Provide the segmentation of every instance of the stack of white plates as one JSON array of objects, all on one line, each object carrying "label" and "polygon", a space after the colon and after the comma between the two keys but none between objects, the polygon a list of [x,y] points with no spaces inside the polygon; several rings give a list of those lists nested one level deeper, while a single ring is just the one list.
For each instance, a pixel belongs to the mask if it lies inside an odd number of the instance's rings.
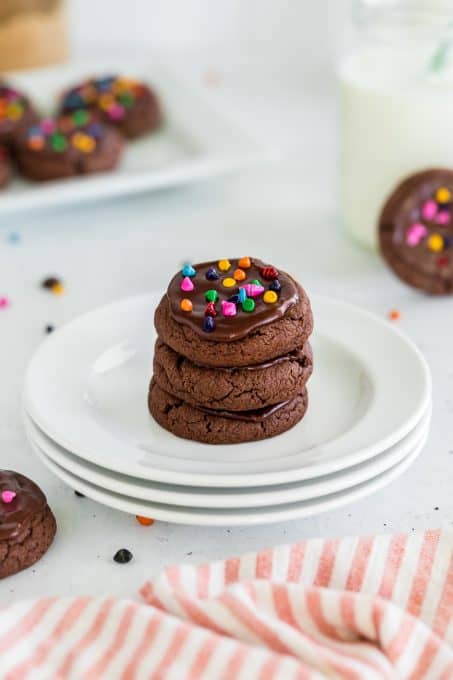
[{"label": "stack of white plates", "polygon": [[53,473],[70,486],[97,501],[126,512],[172,522],[226,526],[280,521],[313,515],[354,501],[382,488],[406,470],[420,453],[428,435],[431,413],[431,378],[425,361],[416,347],[390,324],[348,304],[315,295],[312,299],[316,328],[312,341],[315,365],[309,385],[310,405],[306,418],[289,432],[268,440],[231,446],[211,446],[180,439],[157,426],[147,411],[147,394],[151,371],[154,340],[153,313],[160,296],[151,294],[115,303],[86,314],[48,337],[33,357],[25,378],[24,413],[27,436],[34,451]]}]

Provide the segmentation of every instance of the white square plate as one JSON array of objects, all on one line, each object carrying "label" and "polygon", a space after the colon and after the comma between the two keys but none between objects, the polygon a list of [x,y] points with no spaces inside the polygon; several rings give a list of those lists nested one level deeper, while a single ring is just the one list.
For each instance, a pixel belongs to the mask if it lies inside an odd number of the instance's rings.
[{"label": "white square plate", "polygon": [[104,198],[173,186],[237,170],[249,164],[260,162],[271,156],[224,111],[218,111],[204,95],[177,78],[154,58],[150,64],[99,62],[94,64],[79,62],[39,70],[9,74],[7,80],[28,93],[44,115],[50,115],[55,112],[58,95],[62,90],[93,74],[121,73],[141,79],[155,87],[162,102],[165,118],[163,126],[155,133],[127,143],[125,153],[119,167],[113,172],[41,183],[29,181],[16,176],[9,187],[0,194],[0,216],[18,211]]}]

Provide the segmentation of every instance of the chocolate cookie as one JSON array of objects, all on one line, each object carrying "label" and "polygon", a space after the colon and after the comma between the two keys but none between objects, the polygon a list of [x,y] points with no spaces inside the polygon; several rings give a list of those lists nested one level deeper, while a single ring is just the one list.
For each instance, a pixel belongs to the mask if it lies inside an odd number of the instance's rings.
[{"label": "chocolate cookie", "polygon": [[382,211],[379,222],[379,233],[381,252],[386,261],[392,269],[405,283],[434,295],[445,295],[453,293],[453,170],[443,169],[430,169],[410,176],[399,185],[388,199]]},{"label": "chocolate cookie", "polygon": [[0,189],[6,187],[9,183],[11,176],[11,166],[10,155],[6,147],[0,145]]},{"label": "chocolate cookie", "polygon": [[161,389],[195,406],[203,406],[211,409],[237,411],[258,409],[292,399],[300,393],[312,373],[313,365],[312,351],[308,342],[304,348],[262,364],[238,368],[212,368],[196,364],[173,351],[169,346],[158,340],[155,347],[154,360],[154,379]]},{"label": "chocolate cookie", "polygon": [[29,128],[21,135],[16,146],[17,161],[20,172],[27,177],[40,181],[56,179],[100,172],[110,170],[117,166],[123,150],[124,140],[118,131],[97,121],[94,115],[85,110],[79,110],[70,115],[63,116],[58,119],[44,119],[40,123]]},{"label": "chocolate cookie", "polygon": [[175,351],[196,363],[214,367],[238,367],[258,364],[283,356],[304,346],[313,328],[313,319],[309,300],[303,289],[285,272],[280,272],[256,259],[241,258],[186,266],[172,280],[155,313],[155,325],[161,339]]},{"label": "chocolate cookie", "polygon": [[15,142],[18,135],[35,122],[38,118],[37,114],[28,98],[22,92],[0,81],[0,145],[6,146],[10,146]]},{"label": "chocolate cookie", "polygon": [[0,471],[0,579],[9,576],[30,566],[39,560],[45,553],[51,544],[56,532],[56,521],[47,503],[45,496],[36,484],[26,477],[18,473],[9,471]]},{"label": "chocolate cookie", "polygon": [[99,78],[91,78],[67,91],[62,98],[61,109],[63,113],[70,113],[83,108],[89,109],[101,116],[104,121],[116,127],[128,138],[136,138],[152,131],[158,127],[162,119],[160,104],[156,94],[150,87],[134,79],[118,76],[108,76]]},{"label": "chocolate cookie", "polygon": [[306,411],[308,403],[308,395],[305,387],[297,396],[290,400],[252,411],[217,411],[207,408],[197,408],[170,394],[161,389],[153,379],[150,387],[148,404],[151,414],[160,425],[177,436],[209,444],[234,444],[265,439],[285,432],[302,419]]}]

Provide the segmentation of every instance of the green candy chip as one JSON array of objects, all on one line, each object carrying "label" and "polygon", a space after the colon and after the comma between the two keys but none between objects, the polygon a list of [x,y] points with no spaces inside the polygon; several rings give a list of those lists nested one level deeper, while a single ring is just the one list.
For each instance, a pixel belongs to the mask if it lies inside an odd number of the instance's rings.
[{"label": "green candy chip", "polygon": [[243,311],[248,312],[253,312],[255,308],[255,304],[254,300],[250,298],[246,298],[242,303],[242,307]]},{"label": "green candy chip", "polygon": [[72,119],[75,125],[78,126],[82,126],[88,123],[90,116],[90,115],[87,110],[82,109],[75,111],[72,115]]},{"label": "green candy chip", "polygon": [[60,133],[54,133],[51,137],[51,145],[53,150],[57,152],[63,152],[67,150],[68,144],[66,137]]},{"label": "green candy chip", "polygon": [[219,296],[217,291],[213,289],[209,289],[211,290],[206,291],[205,296],[206,301],[211,302],[215,302],[217,301]]},{"label": "green candy chip", "polygon": [[117,97],[118,101],[124,106],[128,108],[132,106],[134,102],[134,98],[132,94],[129,92],[121,92]]},{"label": "green candy chip", "polygon": [[252,284],[259,286],[262,286],[262,283],[257,279],[255,279],[251,281],[251,285]]}]

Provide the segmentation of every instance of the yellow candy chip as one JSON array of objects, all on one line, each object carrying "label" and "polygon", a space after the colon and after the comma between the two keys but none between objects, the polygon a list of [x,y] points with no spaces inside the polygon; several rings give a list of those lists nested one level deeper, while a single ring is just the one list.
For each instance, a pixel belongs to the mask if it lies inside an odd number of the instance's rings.
[{"label": "yellow candy chip", "polygon": [[276,302],[277,302],[278,298],[277,292],[268,290],[264,293],[263,297],[263,301],[268,304],[272,304]]},{"label": "yellow candy chip", "polygon": [[10,104],[7,108],[7,117],[11,120],[15,121],[20,119],[22,116],[23,110],[21,106],[17,104]]},{"label": "yellow candy chip", "polygon": [[104,110],[108,110],[111,106],[115,104],[115,99],[112,94],[108,93],[105,93],[99,96],[99,104],[100,108]]},{"label": "yellow candy chip", "polygon": [[443,237],[439,234],[432,234],[429,238],[427,242],[427,245],[430,250],[434,252],[439,252],[443,249],[444,245],[444,241]]},{"label": "yellow candy chip", "polygon": [[442,187],[437,190],[435,197],[437,202],[442,204],[449,203],[451,199],[451,193],[449,189],[445,187]]},{"label": "yellow candy chip", "polygon": [[228,259],[223,259],[218,262],[218,266],[221,271],[227,271],[230,269],[231,265],[231,264]]},{"label": "yellow candy chip", "polygon": [[96,146],[96,140],[92,137],[82,132],[76,132],[72,137],[72,142],[73,146],[84,153],[89,153],[93,152]]},{"label": "yellow candy chip", "polygon": [[223,278],[222,284],[223,282],[223,286],[228,288],[232,287],[236,285],[236,283],[235,279],[229,277],[224,279]]},{"label": "yellow candy chip", "polygon": [[64,293],[64,288],[63,284],[59,283],[55,283],[51,288],[52,293],[56,295],[60,295]]}]

